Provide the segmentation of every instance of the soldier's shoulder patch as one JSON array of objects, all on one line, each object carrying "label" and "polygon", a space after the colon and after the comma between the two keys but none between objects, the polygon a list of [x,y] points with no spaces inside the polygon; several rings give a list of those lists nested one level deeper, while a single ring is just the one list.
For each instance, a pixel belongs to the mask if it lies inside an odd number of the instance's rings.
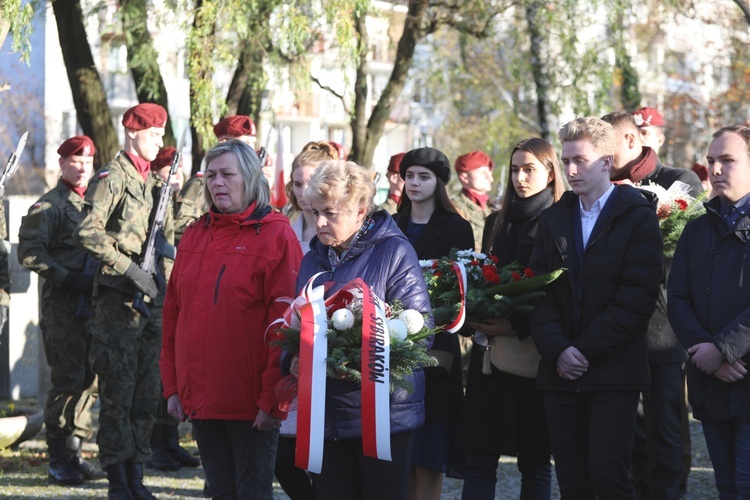
[{"label": "soldier's shoulder patch", "polygon": [[98,173],[98,178],[101,179],[105,178],[110,174],[109,170],[104,170]]}]

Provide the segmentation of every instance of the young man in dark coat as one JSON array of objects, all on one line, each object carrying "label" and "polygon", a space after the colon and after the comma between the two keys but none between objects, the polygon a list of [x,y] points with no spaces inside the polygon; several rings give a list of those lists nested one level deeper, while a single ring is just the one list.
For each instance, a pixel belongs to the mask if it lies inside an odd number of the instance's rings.
[{"label": "young man in dark coat", "polygon": [[[685,391],[685,364],[687,354],[668,324],[666,282],[672,258],[664,257],[665,271],[660,288],[656,309],[649,323],[648,334],[648,357],[651,380],[650,390],[642,394],[636,427],[633,461],[634,481],[640,497],[676,499],[685,492],[687,476],[690,470],[690,445],[689,422]],[[616,182],[628,182],[643,186],[656,185],[668,190],[677,180],[689,186],[691,196],[696,197],[702,192],[702,185],[697,175],[689,170],[663,166],[657,155],[657,150],[642,142],[644,137],[650,138],[652,146],[658,146],[658,133],[641,134],[637,123],[648,129],[663,127],[663,118],[652,108],[645,108],[635,115],[625,112],[611,113],[601,118],[613,126],[616,136],[616,150],[610,179]]]},{"label": "young man in dark coat", "polygon": [[531,333],[541,356],[537,381],[538,387],[543,391],[557,476],[562,498],[636,498],[630,472],[636,412],[640,391],[647,389],[649,382],[646,333],[649,319],[654,310],[660,283],[662,242],[654,208],[639,191],[628,185],[612,185],[609,178],[615,147],[615,134],[611,125],[595,117],[573,119],[559,131],[565,175],[573,189],[542,213],[530,264],[536,275],[564,267],[569,271],[550,286],[531,316]]},{"label": "young man in dark coat", "polygon": [[714,469],[716,485],[721,499],[750,498],[750,380],[747,376],[747,365],[750,360],[750,289],[747,285],[750,265],[750,128],[742,126],[724,127],[715,133],[709,146],[707,158],[711,183],[716,196],[705,204],[706,214],[687,224],[677,246],[668,285],[668,311],[671,324],[680,341],[691,356],[687,368],[689,396],[694,416],[701,421],[708,450]]}]

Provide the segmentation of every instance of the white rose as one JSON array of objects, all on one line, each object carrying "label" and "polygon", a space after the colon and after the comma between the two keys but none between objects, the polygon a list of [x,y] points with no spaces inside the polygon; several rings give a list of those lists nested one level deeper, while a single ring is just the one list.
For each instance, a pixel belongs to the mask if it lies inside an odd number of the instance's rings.
[{"label": "white rose", "polygon": [[402,341],[406,339],[408,330],[405,323],[399,319],[391,319],[386,324],[390,336],[398,340]]},{"label": "white rose", "polygon": [[398,319],[402,321],[406,326],[409,334],[415,334],[422,330],[424,326],[424,319],[422,315],[418,310],[409,309],[401,312]]},{"label": "white rose", "polygon": [[343,308],[334,312],[332,316],[332,323],[334,328],[339,331],[345,331],[351,328],[354,324],[355,319],[353,314],[349,309]]}]

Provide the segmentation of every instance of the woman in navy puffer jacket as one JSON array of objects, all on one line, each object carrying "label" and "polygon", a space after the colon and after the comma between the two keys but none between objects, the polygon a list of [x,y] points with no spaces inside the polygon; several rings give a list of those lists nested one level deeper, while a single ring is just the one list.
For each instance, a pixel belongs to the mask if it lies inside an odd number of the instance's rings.
[{"label": "woman in navy puffer jacket", "polygon": [[[373,293],[388,303],[400,300],[405,309],[415,309],[425,314],[431,313],[429,298],[418,260],[413,248],[390,216],[385,211],[371,212],[374,186],[366,170],[352,162],[330,161],[321,164],[311,178],[305,195],[317,220],[317,234],[302,262],[297,287],[298,293],[314,274],[324,272],[315,281],[315,285],[331,283],[326,296],[332,295],[353,279],[360,278],[369,285]],[[411,452],[412,431],[424,422],[424,376],[420,369],[412,378],[413,392],[397,389],[390,395],[391,449],[393,461],[389,462],[363,456],[361,441],[361,393],[359,385],[347,381],[328,378],[326,393],[325,440],[322,470],[314,479],[318,497],[327,499],[378,498],[396,499],[405,497],[408,480],[408,463]]]}]

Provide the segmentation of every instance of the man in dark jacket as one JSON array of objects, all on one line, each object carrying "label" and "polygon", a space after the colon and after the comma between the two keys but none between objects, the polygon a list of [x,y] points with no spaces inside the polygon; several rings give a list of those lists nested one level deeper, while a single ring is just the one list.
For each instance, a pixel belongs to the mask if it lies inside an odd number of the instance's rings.
[{"label": "man in dark jacket", "polygon": [[[687,476],[690,470],[690,445],[689,422],[686,402],[684,365],[687,355],[671,328],[667,319],[666,282],[672,259],[664,257],[665,272],[660,288],[656,309],[649,323],[648,336],[648,357],[651,380],[650,390],[642,394],[642,404],[638,411],[633,460],[633,472],[636,487],[641,498],[666,498],[675,499],[685,492]],[[663,121],[653,108],[646,108],[635,115],[625,112],[611,113],[601,118],[613,126],[616,136],[616,149],[611,179],[617,182],[631,182],[642,186],[655,185],[668,190],[677,180],[690,187],[689,195],[696,197],[702,192],[702,186],[697,175],[693,171],[664,166],[657,156],[657,151],[643,144],[638,123],[649,129],[663,125]],[[658,133],[647,136],[657,144]]]},{"label": "man in dark jacket", "polygon": [[702,424],[720,498],[750,498],[750,382],[747,376],[747,365],[750,361],[750,293],[747,283],[750,260],[750,128],[742,126],[724,127],[715,133],[708,149],[709,176],[716,196],[705,204],[707,213],[687,224],[675,251],[672,269],[668,284],[668,311],[671,324],[680,341],[691,356],[687,369],[689,396],[694,415]]},{"label": "man in dark jacket", "polygon": [[655,308],[661,272],[661,236],[655,211],[641,193],[627,185],[613,186],[609,178],[615,147],[615,135],[612,126],[594,116],[571,121],[559,131],[566,176],[573,191],[565,193],[559,202],[542,212],[530,265],[537,275],[564,267],[569,271],[550,286],[531,316],[531,333],[541,355],[537,383],[543,392],[557,476],[562,498],[635,498],[630,469],[638,394],[649,385],[646,332],[649,319]]}]

